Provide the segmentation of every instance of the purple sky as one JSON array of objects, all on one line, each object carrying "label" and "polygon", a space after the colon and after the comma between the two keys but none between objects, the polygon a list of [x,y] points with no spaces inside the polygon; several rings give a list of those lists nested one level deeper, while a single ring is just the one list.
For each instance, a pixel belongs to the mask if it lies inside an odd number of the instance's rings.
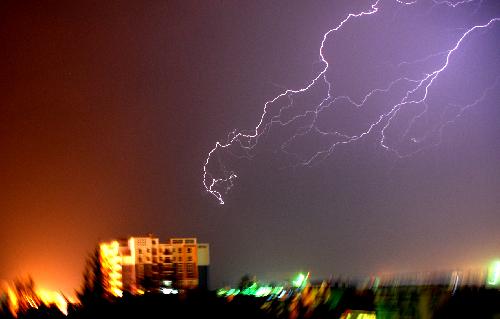
[{"label": "purple sky", "polygon": [[[261,118],[264,105],[287,89],[305,88],[324,68],[318,53],[324,33],[338,25],[351,12],[369,11],[371,2],[334,1],[328,2],[199,2],[181,1],[108,4],[73,1],[44,4],[33,2],[5,2],[0,5],[1,58],[0,177],[3,186],[0,196],[2,258],[0,278],[9,280],[30,273],[40,285],[69,292],[79,286],[86,254],[98,240],[152,232],[164,239],[175,236],[195,236],[211,245],[211,286],[235,283],[247,272],[265,280],[283,280],[300,270],[311,271],[313,278],[392,271],[417,271],[479,266],[500,255],[500,124],[500,40],[500,21],[470,33],[450,57],[448,67],[434,80],[424,103],[406,103],[386,127],[388,117],[357,141],[340,145],[307,165],[299,165],[343,138],[311,132],[291,140],[282,151],[283,143],[312,123],[306,116],[287,125],[271,124],[251,150],[252,160],[236,158],[244,154],[238,146],[213,156],[207,168],[217,178],[224,176],[221,166],[238,174],[222,205],[202,185],[203,164],[217,141],[225,142],[229,131],[251,133]],[[359,103],[373,89],[385,89],[398,78],[421,79],[444,64],[447,53],[467,30],[500,16],[498,1],[471,1],[455,7],[421,0],[410,6],[382,0],[375,14],[350,20],[325,40],[323,53],[330,66],[325,73],[332,98],[346,96]],[[358,109],[342,98],[321,112],[313,126],[320,131],[356,136],[399,102],[414,82],[399,81],[386,92],[377,93]],[[288,97],[271,104],[268,115],[281,114],[281,122],[313,109],[329,94],[324,80],[306,92]],[[420,100],[424,91],[417,91],[411,98]]]}]

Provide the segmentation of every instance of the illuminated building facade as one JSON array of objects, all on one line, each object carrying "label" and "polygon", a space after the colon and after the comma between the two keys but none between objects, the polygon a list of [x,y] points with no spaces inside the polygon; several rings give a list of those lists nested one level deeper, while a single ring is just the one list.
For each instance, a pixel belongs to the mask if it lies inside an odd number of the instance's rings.
[{"label": "illuminated building facade", "polygon": [[202,288],[206,290],[208,286],[209,244],[198,244],[196,238],[172,238],[161,244],[158,237],[151,235],[140,237],[131,237],[100,244],[102,266],[107,288],[112,295],[119,296],[125,291],[135,294],[140,294],[150,290],[156,292],[171,288],[186,289]]},{"label": "illuminated building facade", "polygon": [[121,297],[123,293],[122,278],[122,265],[121,261],[122,259],[119,254],[119,245],[118,241],[113,241],[109,243],[100,243],[100,259],[103,276],[103,280],[105,281],[105,288],[108,293],[114,296]]}]

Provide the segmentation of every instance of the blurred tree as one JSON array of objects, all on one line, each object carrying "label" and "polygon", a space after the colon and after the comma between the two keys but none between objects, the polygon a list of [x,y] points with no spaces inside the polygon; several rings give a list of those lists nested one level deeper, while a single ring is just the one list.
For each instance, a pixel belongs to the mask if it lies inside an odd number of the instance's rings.
[{"label": "blurred tree", "polygon": [[90,303],[94,303],[107,297],[106,294],[105,284],[100,255],[100,251],[99,246],[96,246],[93,251],[87,258],[85,268],[83,274],[83,281],[81,289],[77,293],[77,295],[82,304],[85,305]]}]

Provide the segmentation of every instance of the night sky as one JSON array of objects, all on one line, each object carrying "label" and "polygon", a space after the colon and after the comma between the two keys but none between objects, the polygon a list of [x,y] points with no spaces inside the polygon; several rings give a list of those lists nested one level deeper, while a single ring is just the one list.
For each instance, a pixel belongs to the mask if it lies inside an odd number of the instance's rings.
[{"label": "night sky", "polygon": [[[500,20],[468,36],[429,91],[428,110],[406,131],[412,118],[421,113],[423,105],[412,105],[400,112],[386,131],[388,151],[379,142],[384,121],[363,138],[339,147],[310,165],[300,164],[333,141],[314,134],[299,137],[284,152],[280,146],[307,122],[294,122],[289,126],[271,125],[251,152],[252,160],[242,159],[238,148],[212,158],[210,170],[215,175],[222,167],[239,175],[222,204],[203,187],[203,166],[216,141],[226,141],[229,132],[252,131],[261,118],[264,104],[285,90],[306,87],[323,68],[318,52],[325,32],[339,24],[350,13],[370,10],[370,1],[269,2],[265,1],[121,1],[117,3],[82,1],[55,2],[9,1],[0,3],[0,109],[0,242],[1,248],[0,279],[11,280],[20,275],[31,274],[39,286],[71,292],[80,285],[85,258],[99,240],[152,233],[164,240],[175,236],[192,236],[211,244],[211,288],[234,283],[247,272],[263,280],[285,280],[298,271],[310,271],[315,279],[333,276],[478,267],[500,255]],[[387,0],[380,2],[378,13],[350,20],[324,43],[332,96],[349,96],[358,102],[372,89],[383,88],[400,76],[417,77],[442,65],[444,56],[436,53],[451,49],[466,30],[500,16],[499,1],[474,1],[453,7],[452,2],[422,1],[410,6]],[[373,98],[359,110],[344,101],[325,111],[317,125],[323,129],[356,134],[366,129],[401,94],[402,86]],[[294,107],[286,108],[282,118],[290,118],[320,103],[326,87],[319,85],[306,94],[296,94]],[[280,99],[269,110],[275,115],[286,103]],[[458,109],[480,99],[459,115]]]}]

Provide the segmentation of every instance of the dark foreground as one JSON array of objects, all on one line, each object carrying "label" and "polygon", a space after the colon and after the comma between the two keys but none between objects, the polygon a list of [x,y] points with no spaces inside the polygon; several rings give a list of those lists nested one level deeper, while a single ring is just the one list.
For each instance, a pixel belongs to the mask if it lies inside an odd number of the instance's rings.
[{"label": "dark foreground", "polygon": [[[321,296],[306,291],[288,298],[273,299],[239,295],[228,297],[218,297],[212,292],[193,292],[182,296],[162,295],[127,296],[113,301],[96,301],[89,305],[69,307],[67,317],[55,307],[39,307],[18,315],[18,318],[71,318],[75,319],[124,318],[249,318],[257,319],[272,318],[345,318],[348,310],[361,310],[372,314],[370,318],[385,319],[416,318],[466,318],[491,319],[500,318],[500,291],[496,290],[475,288],[466,288],[453,292],[443,287],[392,287],[390,288],[381,288],[374,292],[370,290],[360,291],[349,288],[331,288],[328,293]],[[13,318],[5,311],[0,317]],[[351,314],[350,319],[357,318]]]}]

